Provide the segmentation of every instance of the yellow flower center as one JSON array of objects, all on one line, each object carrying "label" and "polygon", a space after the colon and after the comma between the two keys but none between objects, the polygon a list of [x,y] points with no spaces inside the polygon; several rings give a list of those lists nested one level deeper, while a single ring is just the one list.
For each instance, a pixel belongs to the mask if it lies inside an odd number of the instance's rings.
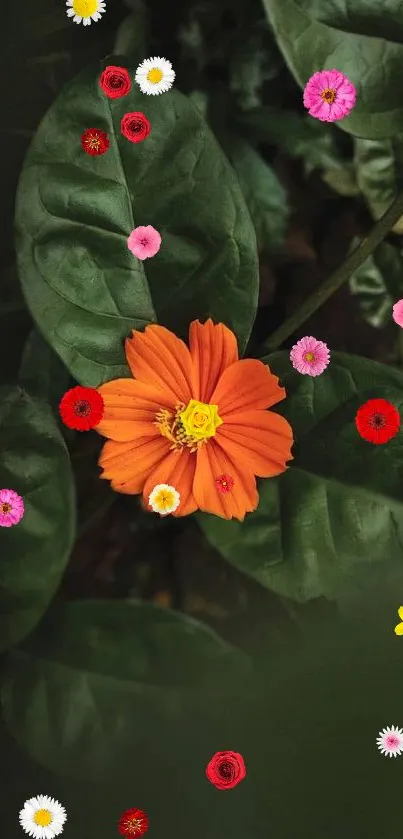
[{"label": "yellow flower center", "polygon": [[336,99],[337,93],[335,89],[327,88],[321,92],[321,96],[324,100],[326,102],[329,104],[333,104]]},{"label": "yellow flower center", "polygon": [[76,14],[77,15],[84,18],[90,17],[97,11],[98,7],[98,0],[73,0],[73,8]]},{"label": "yellow flower center", "polygon": [[193,452],[197,451],[209,438],[215,436],[217,427],[223,422],[218,414],[218,406],[204,403],[191,399],[186,408],[183,404],[176,405],[174,414],[167,409],[162,409],[157,413],[155,422],[161,434],[172,442],[171,450],[179,450],[186,446]]},{"label": "yellow flower center", "polygon": [[159,83],[162,80],[163,76],[163,72],[158,68],[153,68],[148,71],[147,75],[147,79],[150,83],[155,84]]},{"label": "yellow flower center", "polygon": [[40,826],[45,827],[49,825],[52,821],[52,815],[49,810],[45,809],[39,809],[34,815],[33,819],[36,824]]},{"label": "yellow flower center", "polygon": [[311,352],[307,352],[305,355],[305,360],[309,362],[314,360],[314,354]]},{"label": "yellow flower center", "polygon": [[175,501],[174,495],[172,491],[165,489],[159,491],[156,495],[153,500],[156,507],[161,511],[166,512],[170,508],[171,508]]},{"label": "yellow flower center", "polygon": [[3,503],[1,506],[2,513],[5,514],[7,514],[12,511],[10,510],[12,509],[11,505],[7,503]]}]

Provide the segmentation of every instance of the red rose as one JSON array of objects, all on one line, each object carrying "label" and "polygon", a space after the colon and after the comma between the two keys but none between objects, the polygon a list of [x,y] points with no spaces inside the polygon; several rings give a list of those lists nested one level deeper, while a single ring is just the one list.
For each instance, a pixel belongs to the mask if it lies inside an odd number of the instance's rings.
[{"label": "red rose", "polygon": [[119,98],[128,94],[131,88],[131,82],[129,74],[125,68],[111,65],[106,67],[99,79],[100,85],[107,97],[114,99]]},{"label": "red rose", "polygon": [[206,774],[209,781],[219,789],[230,789],[236,786],[246,775],[246,768],[241,754],[230,751],[216,752],[206,767]]},{"label": "red rose", "polygon": [[76,386],[65,393],[59,405],[59,411],[64,424],[68,427],[80,431],[87,431],[99,424],[103,416],[104,408],[104,402],[102,396],[96,389],[79,386]]},{"label": "red rose", "polygon": [[149,134],[151,130],[151,125],[143,113],[139,112],[126,113],[121,121],[121,133],[130,141],[135,143],[143,141]]},{"label": "red rose", "polygon": [[102,155],[106,152],[110,145],[110,142],[107,134],[102,130],[95,128],[89,128],[81,135],[81,143],[83,148],[86,153],[92,156]]}]

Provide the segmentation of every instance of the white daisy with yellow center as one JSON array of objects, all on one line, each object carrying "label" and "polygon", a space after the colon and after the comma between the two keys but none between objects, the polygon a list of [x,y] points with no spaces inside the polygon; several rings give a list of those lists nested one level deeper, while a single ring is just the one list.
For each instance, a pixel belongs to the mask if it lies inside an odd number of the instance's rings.
[{"label": "white daisy with yellow center", "polygon": [[68,7],[67,11],[67,15],[73,18],[73,22],[80,24],[81,22],[85,26],[90,25],[92,21],[96,22],[100,19],[102,14],[106,11],[106,7],[105,0],[67,0],[66,5]]},{"label": "white daisy with yellow center", "polygon": [[27,834],[37,839],[52,839],[63,831],[63,827],[67,817],[65,808],[56,800],[48,796],[42,795],[38,795],[26,801],[22,809],[19,814],[19,821],[22,828]]},{"label": "white daisy with yellow center", "polygon": [[138,84],[142,92],[149,95],[157,95],[166,92],[171,88],[175,78],[175,73],[170,62],[164,58],[158,57],[153,57],[145,60],[138,66],[135,76],[135,80]]},{"label": "white daisy with yellow center", "polygon": [[159,484],[154,487],[148,498],[149,504],[153,511],[163,516],[167,515],[176,511],[180,503],[180,493],[173,487],[166,484]]}]

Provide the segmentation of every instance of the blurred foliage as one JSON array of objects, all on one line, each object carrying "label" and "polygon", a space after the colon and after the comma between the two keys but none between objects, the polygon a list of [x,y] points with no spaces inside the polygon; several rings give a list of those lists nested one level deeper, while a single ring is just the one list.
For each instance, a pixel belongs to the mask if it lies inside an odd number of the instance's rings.
[{"label": "blurred foliage", "polygon": [[[161,0],[110,2],[103,20],[89,28],[72,25],[60,0],[8,1],[0,42],[11,84],[2,86],[1,164],[3,168],[0,267],[0,333],[2,401],[0,434],[2,485],[12,484],[28,498],[26,519],[13,534],[1,532],[3,715],[1,783],[7,805],[6,836],[20,836],[16,815],[22,800],[42,788],[66,804],[77,839],[93,833],[102,839],[111,836],[121,810],[137,805],[153,811],[153,830],[170,838],[224,834],[266,839],[268,830],[279,839],[303,834],[334,839],[343,831],[368,837],[389,836],[396,825],[397,762],[380,759],[375,746],[376,733],[387,724],[400,725],[400,641],[394,637],[395,611],[403,599],[401,563],[401,456],[398,437],[369,461],[365,442],[352,446],[357,395],[387,395],[400,405],[402,359],[390,315],[393,301],[403,296],[401,224],[350,280],[349,289],[305,328],[320,337],[334,336],[332,350],[344,349],[339,332],[347,333],[348,349],[396,365],[397,369],[337,354],[326,378],[313,382],[292,372],[286,352],[268,360],[293,395],[284,406],[296,430],[297,456],[284,477],[261,485],[261,508],[242,525],[203,518],[204,537],[194,520],[175,522],[148,517],[135,500],[118,496],[97,475],[101,441],[96,434],[80,435],[61,426],[57,408],[62,393],[75,382],[31,321],[14,264],[13,218],[16,189],[26,151],[44,115],[64,86],[86,66],[116,56],[134,65],[147,55],[165,55],[174,65],[177,86],[206,119],[234,169],[255,229],[261,260],[261,308],[250,340],[257,353],[263,339],[325,276],[392,201],[402,181],[401,46],[397,38],[403,22],[398,0],[320,3],[289,0],[181,0],[169,6]],[[366,86],[354,115],[339,126],[316,122],[303,111],[301,88],[309,75],[330,58],[352,76],[365,64]],[[204,764],[219,747],[240,749],[247,759],[248,777],[234,795],[220,797],[204,778]],[[38,325],[52,316],[51,307],[35,297]],[[36,296],[33,272],[25,270],[26,297]],[[256,665],[250,675],[246,653]]]}]

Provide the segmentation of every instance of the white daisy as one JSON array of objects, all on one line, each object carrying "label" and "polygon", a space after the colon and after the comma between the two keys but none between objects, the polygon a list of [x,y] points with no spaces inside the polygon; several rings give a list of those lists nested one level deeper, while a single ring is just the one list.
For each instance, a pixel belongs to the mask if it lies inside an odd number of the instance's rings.
[{"label": "white daisy", "polygon": [[403,730],[393,726],[383,729],[379,734],[377,741],[378,749],[384,754],[393,757],[400,755],[403,750]]},{"label": "white daisy", "polygon": [[67,816],[65,808],[56,800],[48,796],[38,795],[26,801],[22,809],[19,814],[19,819],[22,829],[29,835],[38,839],[51,839],[63,831],[63,826]]},{"label": "white daisy", "polygon": [[68,16],[73,18],[73,22],[80,24],[81,22],[85,26],[90,25],[92,21],[98,21],[106,10],[105,0],[67,0],[66,5],[68,7],[67,14]]},{"label": "white daisy", "polygon": [[139,85],[142,92],[149,95],[157,95],[168,91],[171,87],[175,78],[175,73],[170,62],[164,58],[158,57],[153,57],[145,60],[138,66],[135,76],[135,80]]},{"label": "white daisy", "polygon": [[174,487],[164,484],[159,484],[154,487],[148,498],[149,504],[153,511],[163,516],[167,515],[176,511],[180,503],[180,494]]}]

